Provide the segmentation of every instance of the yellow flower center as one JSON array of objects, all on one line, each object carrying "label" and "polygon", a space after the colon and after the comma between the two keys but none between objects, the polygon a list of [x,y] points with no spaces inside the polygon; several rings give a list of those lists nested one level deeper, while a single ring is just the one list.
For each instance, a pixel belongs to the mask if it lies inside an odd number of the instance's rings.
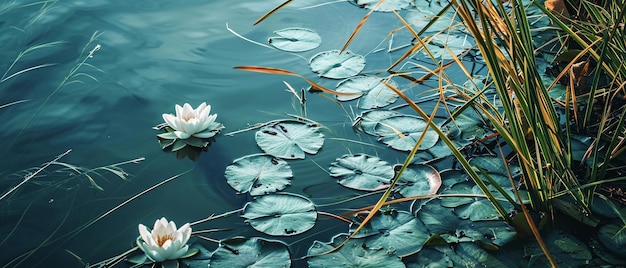
[{"label": "yellow flower center", "polygon": [[158,236],[157,237],[156,242],[159,247],[163,247],[162,246],[166,241],[170,240],[174,240],[174,238],[172,234],[166,234],[168,235]]}]

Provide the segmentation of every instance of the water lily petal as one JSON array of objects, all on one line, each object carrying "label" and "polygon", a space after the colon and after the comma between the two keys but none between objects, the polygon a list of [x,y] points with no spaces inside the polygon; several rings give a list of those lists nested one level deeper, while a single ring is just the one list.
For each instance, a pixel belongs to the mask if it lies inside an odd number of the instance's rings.
[{"label": "water lily petal", "polygon": [[175,234],[177,232],[177,228],[175,222],[171,221],[167,224],[166,230],[167,234]]},{"label": "water lily petal", "polygon": [[178,231],[179,235],[183,238],[181,240],[182,244],[186,244],[190,237],[192,231],[188,222],[179,228]]},{"label": "water lily petal", "polygon": [[218,133],[210,129],[208,129],[206,130],[192,135],[195,137],[200,138],[210,138],[216,135]]},{"label": "water lily petal", "polygon": [[145,243],[143,242],[139,243],[137,243],[139,247],[145,254],[148,258],[155,262],[159,262],[165,260],[158,251],[154,250],[155,248],[159,248],[157,247],[151,247]]},{"label": "water lily petal", "polygon": [[172,253],[169,257],[169,259],[177,259],[181,257],[187,253],[189,249],[189,247],[190,246],[186,245],[185,246],[181,248],[177,251]]},{"label": "water lily petal", "polygon": [[193,119],[189,119],[184,126],[185,130],[184,131],[189,134],[193,134],[204,130],[200,128],[200,127],[202,123],[198,118],[191,118]]},{"label": "water lily petal", "polygon": [[182,111],[182,120],[185,121],[191,117],[194,117],[194,110],[189,103],[185,103],[183,106]]},{"label": "water lily petal", "polygon": [[155,235],[160,235],[165,234],[165,227],[167,226],[168,222],[166,218],[164,217],[160,218],[162,219],[157,219],[155,222],[154,227],[152,233],[153,237]]},{"label": "water lily petal", "polygon": [[179,130],[180,128],[179,122],[178,118],[170,114],[163,114],[162,116],[167,125],[171,127],[171,128],[175,130]]},{"label": "water lily petal", "polygon": [[175,131],[174,134],[180,139],[186,139],[190,137],[191,135],[181,131]]},{"label": "water lily petal", "polygon": [[182,118],[183,114],[183,107],[177,104],[175,105],[176,117],[178,118]]},{"label": "water lily petal", "polygon": [[150,233],[145,225],[141,224],[139,224],[138,227],[140,235],[143,241],[152,245],[155,244],[151,233]]},{"label": "water lily petal", "polygon": [[209,115],[211,107],[211,106],[206,104],[206,102],[202,102],[196,109],[197,114],[199,118],[203,118]]}]

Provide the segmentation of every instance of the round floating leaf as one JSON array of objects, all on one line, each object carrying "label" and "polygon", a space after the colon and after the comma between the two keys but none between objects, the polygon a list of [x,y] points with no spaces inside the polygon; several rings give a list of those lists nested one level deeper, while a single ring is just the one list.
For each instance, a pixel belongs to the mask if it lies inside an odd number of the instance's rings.
[{"label": "round floating leaf", "polygon": [[349,236],[341,234],[334,237],[332,243],[323,243],[318,241],[314,241],[313,245],[309,248],[308,255],[313,257],[308,258],[307,262],[309,267],[351,267],[374,268],[382,267],[391,268],[404,268],[405,266],[398,256],[384,249],[378,248],[371,248],[369,244],[365,243],[363,239],[352,238],[336,251],[326,254],[322,254],[332,250],[341,244]]},{"label": "round floating leaf", "polygon": [[255,230],[271,235],[278,236],[289,236],[302,233],[313,227],[317,217],[317,213],[314,205],[310,200],[298,195],[282,193],[262,196],[246,204],[241,215]]},{"label": "round floating leaf", "polygon": [[615,223],[615,222],[602,225],[599,229],[598,234],[598,238],[601,243],[608,249],[615,254],[622,257],[626,258],[626,229],[624,229],[624,224],[618,221],[619,224]]},{"label": "round floating leaf", "polygon": [[500,247],[514,240],[519,236],[515,229],[502,220],[482,221],[477,222],[473,221],[464,220],[461,225],[457,227],[457,233],[467,237],[474,241],[480,241],[486,244],[491,244]]},{"label": "round floating leaf", "polygon": [[[419,29],[426,34],[431,35],[437,33],[454,25],[459,23],[452,18],[457,17],[453,12],[449,11],[440,16],[436,16],[443,10],[443,6],[435,5],[428,1],[414,1],[415,7],[409,10],[406,15],[403,16],[408,23],[413,26],[414,29]],[[429,28],[426,27],[430,24]]]},{"label": "round floating leaf", "polygon": [[[509,163],[505,163],[502,157],[490,156],[477,156],[470,159],[470,163],[474,166],[478,167],[490,173],[510,174],[514,177],[521,175],[521,169],[516,165]],[[510,182],[507,184],[510,185]]]},{"label": "round floating leaf", "polygon": [[309,29],[303,28],[294,27],[292,28],[287,28],[275,31],[273,32],[279,36],[269,37],[269,43],[273,46],[279,49],[290,52],[300,52],[310,50],[315,48],[319,46],[321,42],[321,37],[314,31]]},{"label": "round floating leaf", "polygon": [[[465,34],[458,32],[459,33],[455,33],[443,34],[438,34],[434,36],[426,45],[431,54],[437,59],[452,59],[456,56],[460,55],[465,51],[472,48],[474,44],[470,41],[472,38]],[[424,49],[423,53],[424,55],[429,56],[429,55]]]},{"label": "round floating leaf", "polygon": [[[500,215],[493,205],[486,197],[446,197],[441,200],[441,205],[445,207],[454,208],[454,212],[462,219],[469,219],[473,221],[490,220],[500,219]],[[442,194],[453,194],[484,195],[477,185],[472,186],[468,183],[459,183],[442,192]],[[499,203],[506,209],[512,209],[512,205],[505,201]],[[495,197],[504,199],[500,193],[496,191],[492,191]]]},{"label": "round floating leaf", "polygon": [[363,56],[355,54],[350,51],[345,51],[341,53],[339,50],[331,50],[318,53],[311,58],[309,63],[313,72],[317,73],[322,77],[334,79],[341,79],[353,76],[358,74],[365,68],[365,60]]},{"label": "round floating leaf", "polygon": [[449,256],[454,254],[450,246],[447,245],[443,246],[431,246],[423,248],[419,253],[403,258],[403,262],[407,264],[407,267],[416,267],[437,268],[441,268],[454,267],[451,259]]},{"label": "round floating leaf", "polygon": [[451,255],[452,259],[455,264],[453,267],[461,266],[464,267],[512,267],[519,266],[510,258],[504,262],[496,257],[485,250],[477,243],[459,243],[455,250],[456,255]]},{"label": "round floating leaf", "polygon": [[364,132],[370,135],[376,136],[375,128],[378,123],[379,122],[384,119],[396,116],[400,116],[403,115],[395,111],[383,110],[370,110],[363,113],[355,119],[356,126]]},{"label": "round floating leaf", "polygon": [[372,217],[370,221],[355,235],[355,237],[364,239],[366,245],[371,248],[379,248],[384,249],[390,252],[394,252],[399,256],[404,257],[419,251],[430,236],[421,220],[416,218],[408,212],[391,210],[393,211],[378,213]]},{"label": "round floating leaf", "polygon": [[265,152],[276,157],[287,159],[304,159],[305,153],[312,154],[316,154],[323,145],[324,141],[324,136],[319,131],[319,127],[309,125],[299,122],[283,122],[274,125],[266,126],[257,131],[255,136],[258,146]]},{"label": "round floating leaf", "polygon": [[[416,209],[416,217],[420,219],[425,225],[431,234],[439,234],[454,233],[456,227],[460,225],[461,220],[458,216],[453,213],[453,209],[441,206],[439,199],[433,199],[421,205]],[[449,242],[457,242],[455,241],[448,241]]]},{"label": "round floating leaf", "polygon": [[469,179],[469,177],[464,171],[456,169],[450,169],[442,171],[441,170],[440,174],[442,178],[442,184],[447,188],[451,187],[456,184],[458,183],[467,182]]},{"label": "round floating leaf", "polygon": [[376,157],[362,154],[356,155],[345,155],[342,157],[337,159],[337,162],[332,163],[330,169],[330,173],[332,177],[339,177],[338,182],[342,185],[349,188],[360,190],[370,190],[370,191],[383,189],[387,187],[394,175],[394,171],[391,165],[384,161]]},{"label": "round floating leaf", "polygon": [[[395,92],[388,88],[379,78],[370,76],[357,76],[341,81],[338,85],[335,91],[346,93],[360,93],[360,95],[357,94],[348,96],[337,95],[336,98],[340,101],[349,101],[360,97],[360,99],[357,106],[362,109],[371,109],[383,107],[395,102],[399,96]],[[398,89],[398,85],[392,80],[386,82]]]},{"label": "round floating leaf", "polygon": [[[412,4],[413,0],[385,0],[382,4],[375,9],[375,11],[386,12],[391,12],[391,11],[404,9],[410,7]],[[377,5],[380,0],[352,0],[351,2],[363,8],[372,9]]]},{"label": "round floating leaf", "polygon": [[402,185],[397,192],[406,197],[413,196],[428,195],[435,194],[438,190],[442,183],[441,177],[438,171],[431,166],[427,165],[411,165],[410,167],[404,170],[398,181],[398,185]]},{"label": "round floating leaf", "polygon": [[[593,257],[587,245],[571,234],[558,230],[554,230],[546,235],[542,235],[542,239],[555,262],[558,267],[565,267],[570,266],[573,264],[583,264],[588,263]],[[545,256],[541,251],[541,249],[535,242],[526,248],[524,252],[530,256],[528,267],[540,266],[548,262]]]},{"label": "round floating leaf", "polygon": [[478,114],[475,110],[471,109],[466,109],[453,117],[454,122],[451,122],[445,125],[452,130],[460,130],[460,139],[471,140],[478,138],[482,138],[492,133],[492,132],[486,124],[482,116]]},{"label": "round floating leaf", "polygon": [[[426,128],[427,122],[419,118],[411,116],[396,116],[388,118],[379,121],[375,128],[375,133],[380,136],[379,140],[391,147],[397,150],[404,151],[410,151],[415,145]],[[439,137],[436,132],[429,128],[426,132],[425,136],[420,145],[420,149],[423,150],[427,149],[433,146],[437,143]]]},{"label": "round floating leaf", "polygon": [[209,267],[221,267],[236,268],[240,267],[244,268],[251,267],[290,267],[291,263],[290,254],[286,244],[280,241],[273,241],[255,237],[248,239],[241,237],[236,237],[223,241],[220,245],[214,252],[210,260]]},{"label": "round floating leaf", "polygon": [[255,154],[236,159],[233,163],[226,168],[225,175],[228,184],[234,189],[240,193],[244,193],[248,192],[253,196],[262,195],[282,190],[288,186],[293,175],[292,171],[287,162],[269,155],[261,154]]}]

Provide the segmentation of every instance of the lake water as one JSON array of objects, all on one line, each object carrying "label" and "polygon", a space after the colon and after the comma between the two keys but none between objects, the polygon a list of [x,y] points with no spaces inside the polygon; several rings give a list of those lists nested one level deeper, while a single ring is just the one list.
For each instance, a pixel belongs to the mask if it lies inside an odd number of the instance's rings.
[{"label": "lake water", "polygon": [[[0,82],[0,105],[20,102],[1,109],[0,184],[3,193],[18,184],[30,172],[69,150],[59,161],[87,170],[140,158],[146,159],[121,166],[129,175],[125,181],[102,169],[91,175],[102,190],[92,188],[86,176],[71,176],[67,166],[53,164],[0,202],[0,262],[23,267],[46,266],[81,267],[85,263],[94,263],[133,248],[139,223],[151,226],[154,220],[164,216],[181,224],[238,209],[252,199],[246,195],[238,195],[225,183],[224,170],[236,158],[261,152],[254,140],[254,130],[228,137],[223,134],[272,120],[288,118],[287,114],[303,115],[296,99],[283,85],[285,80],[297,89],[309,86],[298,77],[251,73],[232,69],[238,65],[259,65],[289,69],[333,89],[337,81],[319,78],[310,70],[306,59],[321,51],[340,48],[367,11],[346,2],[311,7],[327,1],[296,1],[258,25],[252,23],[283,0],[147,1],[104,0],[43,2],[17,0],[0,3],[0,75],[6,71],[5,77],[30,67],[41,66]],[[361,194],[341,187],[328,176],[327,168],[336,158],[348,153],[366,153],[379,156],[390,163],[402,163],[403,154],[390,150],[367,135],[356,135],[351,126],[358,109],[340,105],[318,94],[308,94],[307,117],[322,124],[326,141],[321,152],[304,160],[289,161],[294,173],[293,183],[285,191],[305,195],[319,205],[335,202],[339,198]],[[225,128],[214,144],[195,161],[162,151],[152,127],[163,122],[161,114],[174,112],[174,104],[190,103],[194,107],[206,101]],[[401,23],[390,13],[374,13],[350,47],[353,52],[367,56],[366,72],[382,71],[399,56],[389,53],[373,53],[390,30],[400,27]],[[302,27],[314,30],[322,36],[322,44],[314,50],[296,54],[263,47],[244,40],[227,30],[227,26],[238,34],[264,44],[273,31],[289,27]],[[304,255],[312,240],[329,241],[333,234],[347,231],[347,225],[326,219],[319,221],[314,230],[296,238],[289,238],[295,258]],[[231,230],[207,235],[218,240],[235,235],[261,236],[236,216],[195,226],[194,230],[227,228]],[[116,207],[147,188],[182,173],[180,177],[121,206]],[[55,45],[34,50],[10,65],[21,51],[33,46],[58,41]],[[76,63],[85,60],[88,64],[83,66],[59,88]],[[373,199],[332,211],[340,213],[371,203]],[[407,92],[416,93],[430,87],[412,85]],[[356,144],[331,138],[362,141],[376,146]],[[396,43],[410,42],[407,34]],[[217,244],[205,243],[209,250]],[[86,57],[98,45],[99,49]]]}]

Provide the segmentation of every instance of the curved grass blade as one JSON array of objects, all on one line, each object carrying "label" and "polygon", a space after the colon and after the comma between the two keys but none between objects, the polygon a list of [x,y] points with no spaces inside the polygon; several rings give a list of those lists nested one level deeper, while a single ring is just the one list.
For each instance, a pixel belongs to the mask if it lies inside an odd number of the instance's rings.
[{"label": "curved grass blade", "polygon": [[253,72],[258,72],[262,73],[275,74],[295,76],[304,79],[307,83],[311,85],[312,89],[335,95],[346,96],[351,96],[361,94],[359,93],[344,93],[335,91],[324,87],[301,75],[290,71],[278,68],[257,66],[234,66],[235,69]]},{"label": "curved grass blade", "polygon": [[255,25],[261,22],[273,14],[293,1],[294,0],[288,0],[283,3],[279,5],[265,14],[254,22],[253,25]]},{"label": "curved grass blade", "polygon": [[[369,17],[385,0],[380,0],[363,18],[359,23],[340,51],[340,53],[344,53],[343,52],[348,46],[356,35],[360,30]],[[349,240],[348,238],[346,241]]]}]

